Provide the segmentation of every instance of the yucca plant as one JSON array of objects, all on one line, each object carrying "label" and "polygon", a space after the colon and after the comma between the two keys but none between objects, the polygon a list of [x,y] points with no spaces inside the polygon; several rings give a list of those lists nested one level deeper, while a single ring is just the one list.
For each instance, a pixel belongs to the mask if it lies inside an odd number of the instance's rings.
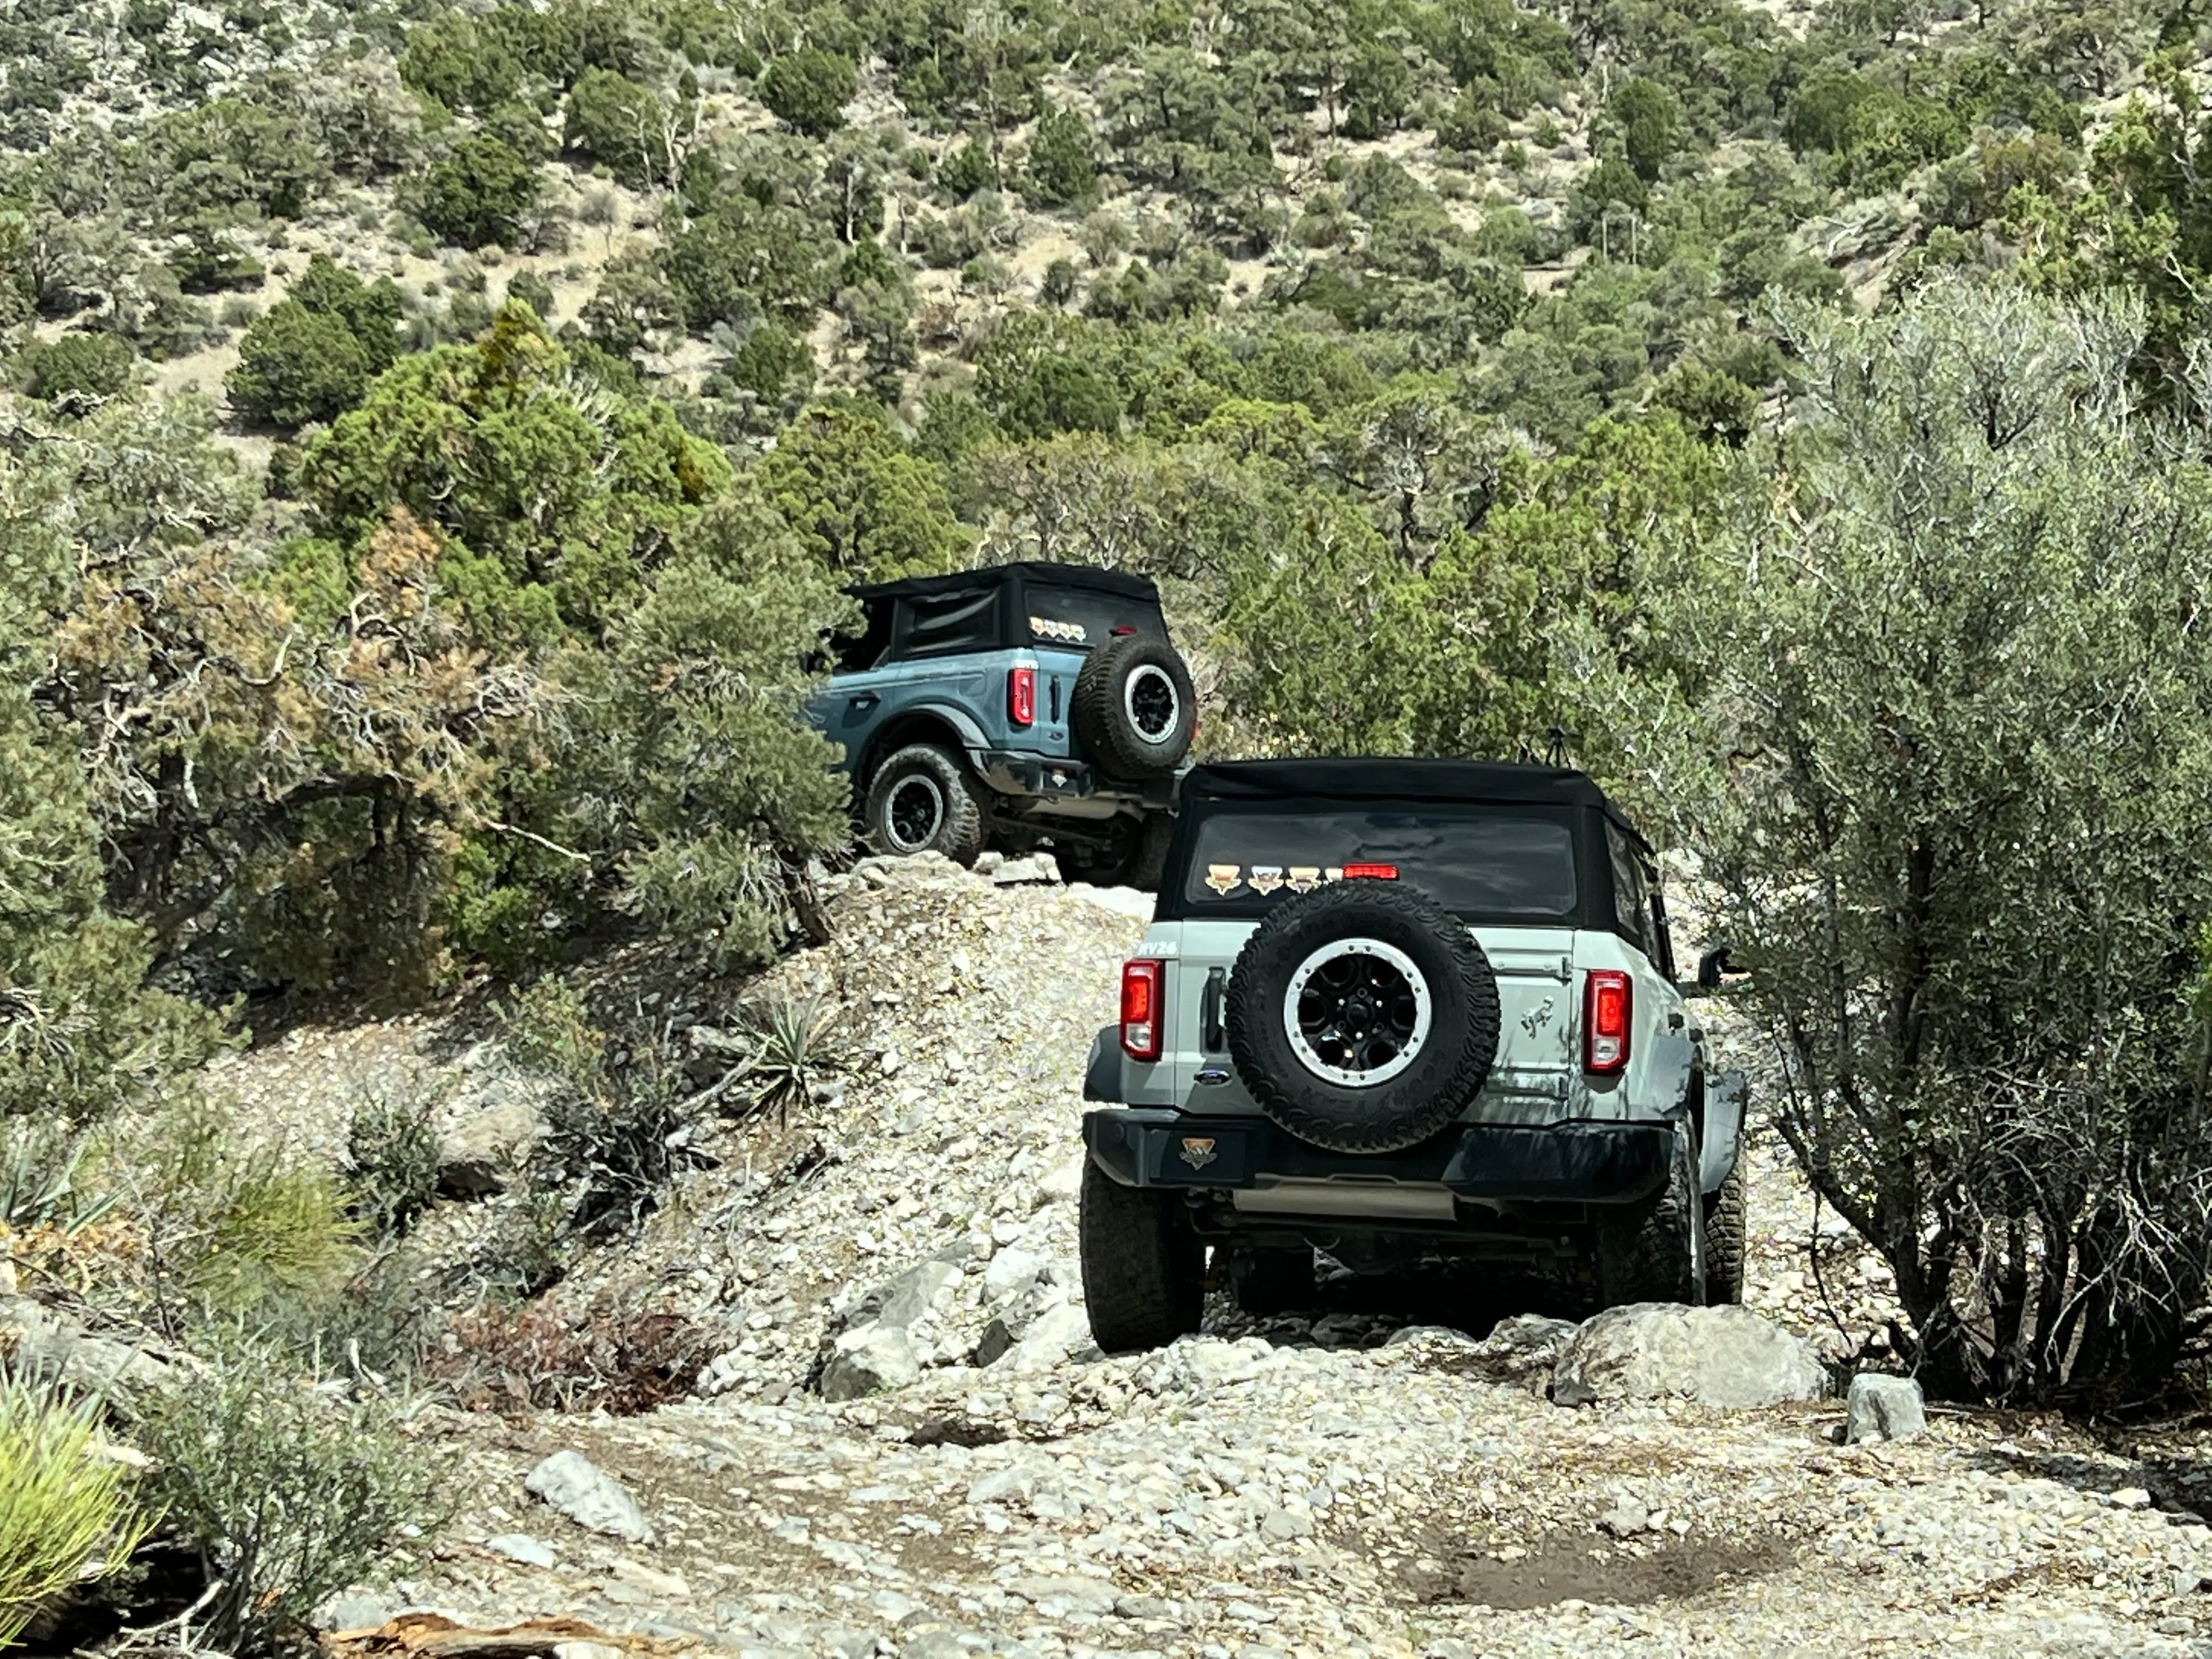
[{"label": "yucca plant", "polygon": [[133,1500],[128,1469],[100,1454],[97,1446],[98,1401],[69,1397],[0,1370],[0,1650],[9,1648],[45,1603],[73,1586],[111,1571],[127,1559],[149,1523]]},{"label": "yucca plant", "polygon": [[826,998],[778,993],[745,1008],[743,1026],[755,1045],[747,1066],[752,1110],[775,1109],[780,1123],[787,1123],[791,1105],[805,1102],[814,1085],[836,1071],[848,1057],[849,1041],[841,1006]]}]

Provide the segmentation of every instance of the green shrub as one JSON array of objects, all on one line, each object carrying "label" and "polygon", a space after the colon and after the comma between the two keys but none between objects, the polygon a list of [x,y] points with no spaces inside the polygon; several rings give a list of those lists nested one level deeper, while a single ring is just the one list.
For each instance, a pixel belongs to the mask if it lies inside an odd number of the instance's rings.
[{"label": "green shrub", "polygon": [[333,1292],[356,1261],[362,1225],[347,1214],[349,1196],[334,1174],[317,1163],[291,1161],[280,1147],[240,1144],[230,1113],[202,1096],[180,1101],[160,1119],[153,1165],[158,1270],[200,1310],[216,1319],[247,1316],[270,1298],[310,1299]]},{"label": "green shrub", "polygon": [[436,1192],[442,1156],[441,1144],[433,1123],[439,1103],[436,1096],[417,1089],[403,1096],[379,1091],[363,1101],[354,1115],[349,1133],[348,1156],[353,1172],[356,1211],[385,1238],[402,1236],[431,1202]]},{"label": "green shrub", "polygon": [[218,1356],[205,1374],[184,1376],[141,1407],[133,1440],[159,1463],[148,1485],[172,1524],[198,1548],[209,1583],[221,1585],[198,1629],[204,1639],[232,1651],[267,1652],[302,1635],[310,1610],[324,1597],[359,1580],[410,1524],[427,1533],[441,1524],[449,1505],[441,1464],[407,1438],[398,1407],[375,1397],[345,1399],[311,1386],[272,1357],[242,1350]]},{"label": "green shrub", "polygon": [[46,1601],[120,1565],[147,1528],[147,1520],[135,1504],[125,1466],[95,1450],[99,1418],[96,1401],[75,1402],[0,1370],[0,1650],[8,1647]]},{"label": "green shrub", "polygon": [[988,147],[979,140],[972,139],[946,157],[937,171],[937,183],[954,201],[963,201],[978,191],[996,184],[996,172]]},{"label": "green shrub", "polygon": [[255,319],[240,340],[240,362],[225,380],[234,406],[249,419],[292,430],[310,422],[328,422],[358,403],[373,376],[368,351],[340,317],[311,311],[297,300],[287,298]]},{"label": "green shrub", "polygon": [[853,60],[839,53],[804,46],[775,58],[759,81],[759,94],[763,103],[781,119],[809,137],[822,137],[842,125],[843,110],[857,91],[857,76]]},{"label": "green shrub", "polygon": [[20,385],[27,395],[47,402],[72,398],[106,398],[123,392],[131,384],[133,354],[128,343],[110,333],[69,333],[52,341],[33,342],[19,354],[16,365]]},{"label": "green shrub", "polygon": [[1048,107],[1040,117],[1024,164],[1030,193],[1041,202],[1056,206],[1079,203],[1089,195],[1096,184],[1097,167],[1096,145],[1088,120],[1078,111]]},{"label": "green shrub", "polygon": [[479,135],[462,139],[447,156],[429,167],[422,182],[414,210],[425,227],[446,242],[471,249],[495,244],[513,245],[522,217],[536,204],[539,183],[533,164],[510,144],[495,137]]},{"label": "green shrub", "polygon": [[661,179],[670,161],[662,132],[666,112],[653,92],[622,75],[597,69],[586,70],[568,95],[563,133],[565,143],[607,165],[619,179],[636,189]]},{"label": "green shrub", "polygon": [[556,301],[554,292],[550,283],[534,270],[523,267],[514,271],[507,279],[504,298],[526,303],[541,320],[550,319]]}]

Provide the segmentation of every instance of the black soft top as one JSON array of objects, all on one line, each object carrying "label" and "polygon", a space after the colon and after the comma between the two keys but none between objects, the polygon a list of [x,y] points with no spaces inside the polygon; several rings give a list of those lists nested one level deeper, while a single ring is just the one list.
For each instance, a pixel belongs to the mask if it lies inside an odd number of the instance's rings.
[{"label": "black soft top", "polygon": [[1285,758],[1196,766],[1181,786],[1183,800],[1258,801],[1321,799],[1444,801],[1474,805],[1530,805],[1591,808],[1605,815],[1648,848],[1641,835],[1589,775],[1575,769],[1521,763],[1412,757]]},{"label": "black soft top", "polygon": [[1083,589],[1158,604],[1158,592],[1152,579],[1093,567],[1036,561],[1017,561],[1000,565],[936,576],[911,577],[889,582],[854,586],[845,590],[860,600],[936,598],[1025,583]]}]

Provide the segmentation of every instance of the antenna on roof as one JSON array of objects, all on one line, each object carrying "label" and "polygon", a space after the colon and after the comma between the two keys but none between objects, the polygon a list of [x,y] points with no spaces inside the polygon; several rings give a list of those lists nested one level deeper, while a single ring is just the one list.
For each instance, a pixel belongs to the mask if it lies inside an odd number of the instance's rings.
[{"label": "antenna on roof", "polygon": [[1569,764],[1568,748],[1570,740],[1569,735],[1563,727],[1555,724],[1548,729],[1547,735],[1547,764],[1555,768],[1564,768]]}]

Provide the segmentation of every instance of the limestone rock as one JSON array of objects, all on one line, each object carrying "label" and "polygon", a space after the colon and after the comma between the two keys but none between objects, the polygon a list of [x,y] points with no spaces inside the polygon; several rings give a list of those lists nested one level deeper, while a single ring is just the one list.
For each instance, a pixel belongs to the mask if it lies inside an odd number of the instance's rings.
[{"label": "limestone rock", "polygon": [[962,1277],[957,1267],[934,1258],[924,1261],[902,1273],[884,1288],[876,1323],[903,1330],[911,1327],[927,1314],[940,1309]]},{"label": "limestone rock", "polygon": [[622,1486],[574,1450],[562,1450],[543,1460],[525,1480],[526,1489],[553,1508],[586,1528],[635,1542],[651,1542],[653,1531],[635,1498]]},{"label": "limestone rock", "polygon": [[1869,1372],[1854,1376],[1848,1394],[1847,1439],[1854,1443],[1871,1439],[1898,1440],[1909,1438],[1924,1432],[1926,1426],[1923,1391],[1915,1379]]},{"label": "limestone rock", "polygon": [[822,1395],[830,1401],[850,1401],[903,1387],[919,1377],[921,1368],[911,1342],[903,1328],[871,1322],[848,1331],[835,1339],[822,1378]]},{"label": "limestone rock", "polygon": [[1004,1358],[1007,1368],[1018,1373],[1051,1369],[1091,1345],[1092,1340],[1086,1309],[1063,1300],[1040,1312]]},{"label": "limestone rock", "polygon": [[1817,1398],[1826,1388],[1826,1375],[1808,1343],[1741,1306],[1694,1308],[1672,1304],[1644,1303],[1607,1310],[1584,1323],[1562,1347],[1553,1370],[1553,1399],[1569,1406],[1603,1401],[1682,1396],[1711,1407],[1744,1408]]}]

